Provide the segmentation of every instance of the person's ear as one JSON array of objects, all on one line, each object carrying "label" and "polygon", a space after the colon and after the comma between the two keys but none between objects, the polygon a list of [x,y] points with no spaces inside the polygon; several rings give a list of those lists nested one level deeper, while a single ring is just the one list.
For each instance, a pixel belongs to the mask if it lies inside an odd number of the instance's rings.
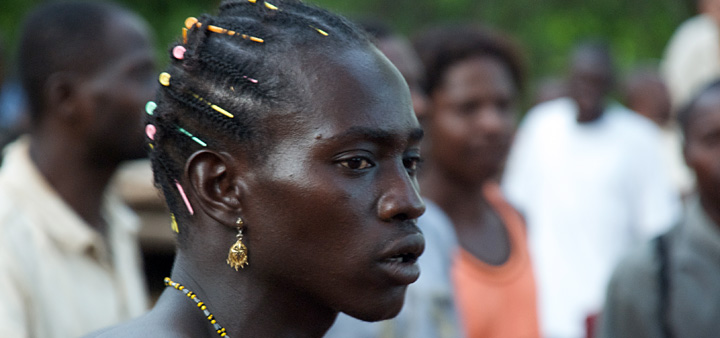
[{"label": "person's ear", "polygon": [[81,88],[81,80],[79,76],[68,72],[58,72],[50,75],[46,81],[44,89],[44,93],[47,104],[47,107],[52,107],[54,112],[53,116],[64,121],[68,121],[74,124],[83,122],[86,120],[82,115],[82,102],[83,94]]},{"label": "person's ear", "polygon": [[242,207],[242,195],[244,184],[241,175],[240,161],[235,159],[227,153],[208,150],[200,150],[191,155],[186,164],[185,171],[191,187],[188,198],[197,201],[198,206],[206,214],[221,224],[232,227],[237,227],[236,222]]}]

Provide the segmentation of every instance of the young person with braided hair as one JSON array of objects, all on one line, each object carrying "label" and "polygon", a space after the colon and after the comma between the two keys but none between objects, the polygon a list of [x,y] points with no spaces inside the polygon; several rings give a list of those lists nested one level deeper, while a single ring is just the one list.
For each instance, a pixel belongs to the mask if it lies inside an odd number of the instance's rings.
[{"label": "young person with braided hair", "polygon": [[224,1],[217,16],[205,15],[187,19],[182,41],[171,48],[172,64],[160,77],[161,88],[154,103],[149,103],[146,129],[156,183],[161,187],[172,213],[174,231],[178,232],[177,255],[171,276],[164,281],[168,285],[151,312],[132,322],[95,334],[100,337],[132,337],[148,335],[175,337],[322,337],[340,311],[369,322],[391,318],[401,310],[407,285],[418,279],[417,257],[423,252],[424,241],[415,221],[424,211],[415,175],[422,132],[412,110],[410,93],[400,74],[355,26],[344,19],[298,1]]}]

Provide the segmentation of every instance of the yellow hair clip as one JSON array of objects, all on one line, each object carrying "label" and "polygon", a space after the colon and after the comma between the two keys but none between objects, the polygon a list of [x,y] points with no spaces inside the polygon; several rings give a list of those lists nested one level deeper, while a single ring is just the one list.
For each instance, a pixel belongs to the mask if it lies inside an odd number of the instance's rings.
[{"label": "yellow hair clip", "polygon": [[170,74],[166,72],[162,72],[159,76],[159,81],[162,85],[166,87],[170,85],[171,74],[170,76]]},{"label": "yellow hair clip", "polygon": [[316,27],[312,26],[308,26],[314,29],[319,33],[324,36],[328,36],[329,34],[325,31]]},{"label": "yellow hair clip", "polygon": [[171,228],[175,233],[179,233],[179,230],[177,222],[174,214],[172,212],[171,215]]},{"label": "yellow hair clip", "polygon": [[264,5],[269,9],[274,10],[278,10],[278,7],[270,3],[266,2],[264,2]]},{"label": "yellow hair clip", "polygon": [[205,103],[211,107],[214,110],[230,118],[234,118],[234,115],[230,113],[222,108],[206,100],[198,95],[194,93],[192,93],[193,96],[200,101]]}]

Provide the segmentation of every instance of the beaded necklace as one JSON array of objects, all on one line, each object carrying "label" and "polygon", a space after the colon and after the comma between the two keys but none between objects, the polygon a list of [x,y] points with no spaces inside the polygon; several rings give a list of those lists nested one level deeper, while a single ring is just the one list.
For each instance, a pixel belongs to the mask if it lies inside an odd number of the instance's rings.
[{"label": "beaded necklace", "polygon": [[196,295],[196,294],[186,288],[182,285],[176,282],[173,282],[169,277],[165,277],[164,281],[164,285],[172,287],[182,292],[196,303],[198,308],[203,311],[204,314],[209,321],[213,326],[216,331],[221,337],[225,337],[229,338],[224,327],[217,323],[216,319],[214,317],[207,308],[207,307]]}]

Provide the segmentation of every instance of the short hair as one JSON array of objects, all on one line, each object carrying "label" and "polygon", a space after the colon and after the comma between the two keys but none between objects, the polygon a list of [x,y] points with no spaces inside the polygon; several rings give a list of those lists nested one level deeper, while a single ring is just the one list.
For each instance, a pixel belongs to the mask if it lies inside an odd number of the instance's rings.
[{"label": "short hair", "polygon": [[18,63],[20,79],[28,98],[31,118],[33,122],[39,121],[46,106],[44,92],[47,80],[52,74],[64,71],[76,72],[82,74],[93,74],[103,65],[102,54],[109,19],[120,11],[128,13],[124,8],[114,4],[102,2],[61,2],[41,5],[25,17],[20,41]]},{"label": "short hair", "polygon": [[700,101],[704,96],[715,92],[720,90],[720,80],[719,78],[705,87],[684,106],[678,111],[677,120],[687,141],[688,129],[690,124],[694,119],[697,112],[697,106]]},{"label": "short hair", "polygon": [[[273,131],[265,127],[265,119],[276,117],[276,113],[291,112],[303,113],[311,107],[306,96],[309,91],[307,82],[302,79],[302,72],[313,72],[315,68],[300,69],[300,60],[311,55],[332,53],[333,49],[356,46],[369,47],[371,43],[364,32],[346,19],[297,0],[255,1],[237,0],[222,2],[217,16],[203,15],[187,22],[186,40],[171,46],[170,55],[177,48],[185,51],[181,58],[175,56],[165,72],[171,77],[157,93],[156,107],[145,120],[157,130],[151,142],[150,156],[156,185],[162,190],[172,214],[184,219],[189,215],[183,208],[181,197],[175,182],[180,180],[186,161],[192,153],[205,147],[212,149],[240,149],[259,165],[273,145]],[[221,112],[233,114],[231,119]]]},{"label": "short hair", "polygon": [[435,27],[422,33],[413,39],[413,44],[426,68],[426,79],[424,85],[425,92],[431,94],[442,82],[446,73],[450,67],[460,62],[476,57],[490,57],[498,60],[507,67],[518,90],[523,90],[525,77],[525,69],[523,55],[518,45],[508,37],[486,27],[468,24],[463,25],[452,25]]},{"label": "short hair", "polygon": [[614,76],[615,67],[611,48],[607,41],[597,38],[590,38],[581,41],[573,47],[570,61],[572,65],[582,61],[588,61],[583,58],[591,58],[591,61],[595,64],[606,66],[610,76]]}]

